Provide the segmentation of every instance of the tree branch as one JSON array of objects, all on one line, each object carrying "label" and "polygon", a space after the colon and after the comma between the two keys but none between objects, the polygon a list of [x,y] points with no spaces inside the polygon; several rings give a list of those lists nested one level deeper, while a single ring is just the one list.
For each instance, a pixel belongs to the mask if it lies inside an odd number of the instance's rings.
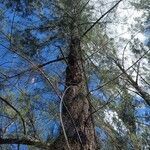
[{"label": "tree branch", "polygon": [[26,133],[26,131],[25,122],[20,112],[11,104],[5,99],[1,97],[0,98],[1,100],[14,110],[18,115],[22,121],[24,132],[25,135]]},{"label": "tree branch", "polygon": [[147,104],[148,105],[150,106],[150,95],[144,91],[142,89],[137,83],[138,82],[135,82],[132,78],[127,72],[120,64],[120,63],[114,60],[115,63],[119,68],[122,72],[124,75],[125,73],[125,75],[130,82],[133,87],[138,91],[141,96],[145,101]]},{"label": "tree branch", "polygon": [[59,59],[55,59],[39,65],[38,64],[35,68],[35,66],[28,69],[24,70],[19,73],[9,77],[9,78],[13,78],[21,75],[25,73],[26,72],[33,70],[37,70],[37,68],[41,68],[52,63],[60,61],[66,59],[64,58],[57,58]]},{"label": "tree branch", "polygon": [[94,25],[92,25],[83,33],[82,37],[84,37],[96,24],[104,17],[118,5],[119,5],[120,2],[124,0],[119,0],[117,3],[106,12],[98,19],[92,24]]},{"label": "tree branch", "polygon": [[49,149],[49,144],[43,142],[37,141],[33,141],[29,139],[21,138],[23,139],[13,138],[6,138],[4,139],[0,137],[0,145],[3,144],[17,144],[28,145],[33,146],[44,149]]},{"label": "tree branch", "polygon": [[[112,79],[100,86],[90,91],[90,93],[100,89],[105,86],[109,84],[110,83],[111,83],[116,80],[124,74],[123,72],[121,73]],[[129,69],[133,68],[133,66],[137,64],[150,50],[150,49],[148,50],[136,61],[129,67],[124,71],[126,71],[131,70]],[[109,59],[115,60],[113,58],[109,56],[111,58]]]}]

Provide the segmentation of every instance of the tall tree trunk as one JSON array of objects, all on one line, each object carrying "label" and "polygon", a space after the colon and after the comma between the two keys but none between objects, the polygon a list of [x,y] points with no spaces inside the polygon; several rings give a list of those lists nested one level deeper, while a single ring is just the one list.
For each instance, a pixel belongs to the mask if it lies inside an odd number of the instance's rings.
[{"label": "tall tree trunk", "polygon": [[[89,102],[87,98],[86,97],[87,94],[83,72],[82,64],[81,51],[80,41],[78,37],[73,37],[70,42],[70,51],[68,57],[68,66],[66,69],[66,88],[64,97],[63,101],[64,103],[62,113],[62,117],[65,130],[68,140],[69,146],[71,150],[95,150],[96,148],[95,135],[94,126],[91,114],[91,107]],[[67,142],[62,132],[61,134],[55,142],[53,146],[53,149],[58,150],[67,150],[69,149],[67,144],[65,143]]]}]

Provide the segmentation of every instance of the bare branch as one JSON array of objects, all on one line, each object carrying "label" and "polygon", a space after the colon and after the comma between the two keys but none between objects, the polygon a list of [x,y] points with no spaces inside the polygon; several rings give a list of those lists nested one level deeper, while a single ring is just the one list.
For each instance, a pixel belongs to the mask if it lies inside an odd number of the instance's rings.
[{"label": "bare branch", "polygon": [[[95,89],[94,89],[89,92],[92,92],[98,90],[107,85],[113,81],[118,79],[118,78],[124,74],[123,72],[119,74],[119,75],[112,79],[100,86]],[[129,67],[124,71],[127,71],[129,70],[140,61],[150,50],[150,49],[148,50],[136,61]],[[114,60],[111,56],[110,58]]]},{"label": "bare branch", "polygon": [[20,112],[11,104],[5,99],[1,97],[0,98],[0,99],[10,107],[17,113],[20,118],[21,118],[24,130],[24,134],[26,135],[26,131],[25,122]]},{"label": "bare branch", "polygon": [[126,72],[128,71],[124,69],[120,64],[120,63],[114,60],[115,63],[119,68],[122,72],[122,73],[126,75],[127,78],[130,82],[133,87],[139,92],[141,96],[150,107],[150,95],[144,91],[143,90],[137,83],[137,82],[133,80],[131,76]]},{"label": "bare branch", "polygon": [[9,78],[13,78],[21,75],[32,70],[38,70],[36,69],[41,68],[52,63],[64,60],[66,58],[57,58],[59,59],[55,59],[42,64],[37,65],[36,67],[32,67],[28,69],[24,70],[19,73],[9,77]]},{"label": "bare branch", "polygon": [[94,26],[104,17],[109,13],[117,6],[118,6],[121,1],[122,1],[124,0],[119,0],[117,3],[106,12],[98,19],[93,23],[94,24],[90,26],[92,27],[90,27],[83,33],[82,38],[92,29],[93,29]]}]

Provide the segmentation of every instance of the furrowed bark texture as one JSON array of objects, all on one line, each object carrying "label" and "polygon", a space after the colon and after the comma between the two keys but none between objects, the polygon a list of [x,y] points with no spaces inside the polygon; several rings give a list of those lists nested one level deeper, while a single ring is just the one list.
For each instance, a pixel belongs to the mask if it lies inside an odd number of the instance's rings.
[{"label": "furrowed bark texture", "polygon": [[[71,39],[70,46],[70,52],[68,58],[68,66],[66,70],[66,88],[69,87],[64,97],[64,104],[62,113],[63,117],[63,121],[69,144],[71,148],[71,150],[94,150],[96,149],[95,138],[95,134],[93,122],[91,112],[91,107],[89,102],[87,98],[86,97],[86,91],[83,73],[82,64],[81,53],[80,40],[76,37]],[[52,147],[52,149],[57,150],[68,150],[65,139],[62,132]]]}]

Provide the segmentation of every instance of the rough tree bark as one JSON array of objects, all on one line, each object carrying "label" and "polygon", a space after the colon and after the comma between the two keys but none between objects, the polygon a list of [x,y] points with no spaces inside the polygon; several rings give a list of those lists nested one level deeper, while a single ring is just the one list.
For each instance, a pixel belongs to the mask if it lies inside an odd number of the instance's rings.
[{"label": "rough tree bark", "polygon": [[[86,89],[84,76],[83,73],[81,52],[80,39],[77,37],[72,37],[70,43],[70,51],[68,57],[68,65],[66,69],[66,91],[64,97],[64,102],[62,114],[63,116],[63,121],[65,129],[68,139],[69,145],[71,149],[72,150],[96,150],[95,134],[93,121],[91,113],[91,107],[89,102],[87,98],[86,97],[87,93]],[[53,149],[58,150],[67,150],[69,149],[66,143],[66,141],[62,132],[61,134],[52,146]]]}]

